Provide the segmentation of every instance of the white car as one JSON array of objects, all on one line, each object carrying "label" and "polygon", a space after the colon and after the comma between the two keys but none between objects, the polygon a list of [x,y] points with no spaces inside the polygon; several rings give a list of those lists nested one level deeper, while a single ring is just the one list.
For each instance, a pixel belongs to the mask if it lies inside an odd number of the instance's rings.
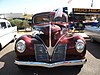
[{"label": "white car", "polygon": [[13,27],[12,26],[10,22],[4,19],[0,19],[0,50],[7,44],[14,39],[17,33],[17,26]]},{"label": "white car", "polygon": [[[86,28],[85,27],[85,32],[90,38],[91,42],[98,41],[96,42],[100,42],[100,25],[95,26]],[[99,24],[99,23],[98,22],[98,24]]]}]

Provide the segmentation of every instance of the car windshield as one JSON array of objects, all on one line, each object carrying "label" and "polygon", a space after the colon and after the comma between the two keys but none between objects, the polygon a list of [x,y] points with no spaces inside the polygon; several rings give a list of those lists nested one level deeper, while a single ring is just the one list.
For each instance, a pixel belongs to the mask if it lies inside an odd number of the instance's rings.
[{"label": "car windshield", "polygon": [[45,23],[50,22],[66,22],[66,18],[63,14],[62,17],[57,17],[59,16],[55,17],[55,14],[50,15],[50,13],[47,14],[39,14],[34,17],[33,22],[35,24]]}]

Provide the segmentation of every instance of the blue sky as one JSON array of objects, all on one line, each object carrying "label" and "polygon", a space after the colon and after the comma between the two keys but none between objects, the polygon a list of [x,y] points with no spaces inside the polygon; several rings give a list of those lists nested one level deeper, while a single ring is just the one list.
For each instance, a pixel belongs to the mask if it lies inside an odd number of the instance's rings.
[{"label": "blue sky", "polygon": [[64,6],[62,5],[66,3],[62,3],[66,1],[67,4],[67,0],[57,0],[59,1],[55,0],[0,0],[0,13],[4,13],[8,12],[9,13],[14,12],[18,12],[25,13],[23,12],[32,13],[41,12],[46,10],[47,11],[52,10],[56,8],[59,8],[60,6]]},{"label": "blue sky", "polygon": [[[74,7],[81,8],[91,8],[91,1],[93,0],[72,0],[70,4],[66,3],[69,1],[67,0],[0,0],[0,13],[26,13],[24,12],[33,14],[36,13],[46,11],[50,11],[57,8],[68,6],[70,11],[71,11],[73,7],[76,8]],[[100,0],[94,0],[94,8],[100,8]]]}]

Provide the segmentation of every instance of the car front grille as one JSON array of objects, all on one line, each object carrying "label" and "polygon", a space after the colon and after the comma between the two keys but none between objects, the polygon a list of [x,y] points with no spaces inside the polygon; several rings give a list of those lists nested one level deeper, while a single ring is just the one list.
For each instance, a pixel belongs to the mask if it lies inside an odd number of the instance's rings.
[{"label": "car front grille", "polygon": [[45,45],[42,44],[35,44],[34,46],[35,50],[34,48],[35,52],[35,55],[36,61],[40,61],[44,62],[42,61],[47,62],[51,62],[64,61],[66,59],[66,55],[67,45],[65,44],[59,44],[54,48],[53,53],[50,59],[49,56],[47,49],[43,46]]},{"label": "car front grille", "polygon": [[35,50],[34,48],[35,52],[35,55],[36,61],[46,61],[44,62],[48,61],[47,62],[49,61],[49,57],[47,51],[47,50],[44,46],[43,44],[35,44],[34,46]]},{"label": "car front grille", "polygon": [[53,62],[58,61],[64,61],[66,59],[66,55],[67,45],[65,44],[58,44],[55,48],[53,53],[51,61]]}]

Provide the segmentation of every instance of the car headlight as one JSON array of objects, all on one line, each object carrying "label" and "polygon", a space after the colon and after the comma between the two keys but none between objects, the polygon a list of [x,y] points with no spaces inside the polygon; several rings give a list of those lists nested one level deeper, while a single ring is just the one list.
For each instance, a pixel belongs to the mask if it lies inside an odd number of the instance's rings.
[{"label": "car headlight", "polygon": [[76,48],[77,52],[82,53],[84,51],[85,45],[83,41],[81,40],[77,40],[76,44]]},{"label": "car headlight", "polygon": [[26,45],[24,40],[19,40],[16,45],[16,48],[18,52],[23,53],[25,51],[26,47]]}]

